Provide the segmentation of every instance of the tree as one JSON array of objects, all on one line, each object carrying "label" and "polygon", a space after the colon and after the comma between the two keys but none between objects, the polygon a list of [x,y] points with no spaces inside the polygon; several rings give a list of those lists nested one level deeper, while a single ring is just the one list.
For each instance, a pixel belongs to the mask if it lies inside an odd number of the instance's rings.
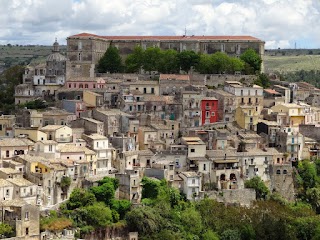
[{"label": "tree", "polygon": [[159,180],[155,180],[145,177],[144,176],[141,182],[143,187],[142,192],[142,198],[148,198],[153,199],[157,198],[158,194],[159,194],[160,182]]},{"label": "tree", "polygon": [[14,232],[12,227],[9,225],[5,223],[0,223],[0,236],[11,237],[11,236]]},{"label": "tree", "polygon": [[136,73],[139,72],[143,65],[144,59],[144,51],[141,46],[136,46],[133,51],[133,53],[129,54],[125,60],[126,72],[132,73]]},{"label": "tree", "polygon": [[197,71],[202,74],[210,74],[214,73],[212,57],[210,55],[206,54],[201,54],[200,57],[198,64],[196,66],[196,71]]},{"label": "tree", "polygon": [[246,73],[249,74],[254,74],[258,72],[260,72],[261,68],[262,60],[258,53],[253,49],[252,48],[248,48],[240,57],[240,59],[244,61],[247,64],[246,69]]},{"label": "tree", "polygon": [[213,64],[214,73],[216,73],[220,74],[226,72],[230,72],[231,70],[231,61],[227,54],[221,52],[217,52],[211,56]]},{"label": "tree", "polygon": [[114,73],[121,72],[123,69],[121,55],[120,57],[119,51],[117,48],[111,45],[107,50],[103,56],[99,61],[97,66],[97,70],[99,73],[103,73],[107,72]]},{"label": "tree", "polygon": [[160,73],[164,73],[168,74],[173,73],[178,73],[179,71],[179,64],[178,55],[177,51],[176,51],[172,49],[168,49],[168,50],[161,51],[160,56],[159,64],[158,66],[158,70]]},{"label": "tree", "polygon": [[75,188],[77,189],[74,189],[70,196],[70,197],[66,205],[68,210],[71,210],[86,206],[91,205],[96,201],[95,195],[83,189]]},{"label": "tree", "polygon": [[82,211],[82,215],[87,224],[97,228],[104,227],[112,223],[112,212],[110,208],[106,207],[104,203],[100,202],[97,202],[92,205],[85,207]]},{"label": "tree", "polygon": [[305,190],[309,188],[313,188],[316,186],[317,176],[317,170],[315,165],[308,160],[302,160],[304,161],[299,161],[298,166],[298,170],[299,174],[302,179],[302,184]]},{"label": "tree", "polygon": [[147,236],[152,234],[158,232],[163,224],[163,219],[160,215],[158,211],[157,212],[154,208],[147,206],[143,206],[145,207],[134,208],[134,209],[127,213],[125,218],[128,226],[130,230],[134,231],[138,231],[142,235],[147,235]]},{"label": "tree", "polygon": [[196,53],[193,51],[185,51],[178,53],[179,64],[182,71],[188,72],[191,68],[192,67],[196,67],[198,64],[200,60],[200,55]]},{"label": "tree", "polygon": [[251,179],[246,181],[245,182],[245,187],[247,188],[251,188],[255,189],[256,193],[256,198],[259,199],[266,199],[269,193],[269,191],[265,184],[264,183],[259,176],[256,176]]},{"label": "tree", "polygon": [[204,233],[203,232],[202,239],[207,240],[219,240],[219,238],[217,234],[211,230],[210,229],[208,230]]},{"label": "tree", "polygon": [[90,189],[90,190],[94,195],[96,197],[97,201],[101,201],[107,204],[108,205],[110,205],[112,200],[114,199],[115,192],[117,187],[118,187],[118,181],[115,181],[117,180],[110,178],[106,177],[98,182],[99,186],[95,186]]},{"label": "tree", "polygon": [[260,73],[262,74],[259,74],[257,78],[254,82],[254,84],[261,86],[261,87],[266,88],[270,87],[270,82],[269,77],[264,73]]},{"label": "tree", "polygon": [[115,199],[111,201],[111,208],[119,213],[120,219],[123,219],[126,213],[130,210],[131,206],[131,202],[128,200],[115,200]]},{"label": "tree", "polygon": [[240,234],[238,230],[234,229],[226,229],[221,235],[220,239],[223,240],[241,240]]},{"label": "tree", "polygon": [[191,233],[199,237],[203,229],[202,220],[200,213],[193,208],[188,208],[181,212],[181,222],[187,232]]},{"label": "tree", "polygon": [[143,69],[146,71],[158,71],[160,56],[161,58],[161,52],[160,48],[156,47],[150,47],[145,50],[143,60]]}]

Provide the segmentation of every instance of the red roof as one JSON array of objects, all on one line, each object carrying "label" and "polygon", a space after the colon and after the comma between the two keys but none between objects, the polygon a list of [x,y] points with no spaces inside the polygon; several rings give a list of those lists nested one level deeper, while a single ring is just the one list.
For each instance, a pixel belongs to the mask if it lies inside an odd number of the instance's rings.
[{"label": "red roof", "polygon": [[100,36],[88,33],[82,33],[74,35],[73,35],[67,38],[89,37],[103,38],[109,40],[135,40],[139,41],[148,40],[196,40],[226,40],[224,41],[229,40],[234,41],[232,40],[253,41],[261,41],[260,39],[250,36]]},{"label": "red roof", "polygon": [[264,89],[264,91],[270,94],[281,94],[273,89]]}]

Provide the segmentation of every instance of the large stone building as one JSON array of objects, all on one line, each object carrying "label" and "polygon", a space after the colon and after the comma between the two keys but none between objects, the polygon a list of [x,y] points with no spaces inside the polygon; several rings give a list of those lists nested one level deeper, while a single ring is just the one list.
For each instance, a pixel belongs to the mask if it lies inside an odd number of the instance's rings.
[{"label": "large stone building", "polygon": [[179,52],[186,50],[191,50],[202,53],[211,54],[221,51],[226,53],[231,56],[238,56],[249,48],[253,49],[262,56],[264,55],[264,42],[257,38],[249,36],[102,36],[86,33],[80,33],[67,38],[67,55],[71,63],[70,76],[93,76],[95,65],[104,54],[108,47],[112,45],[119,49],[120,54],[124,57],[132,52],[137,45],[145,49],[149,47],[158,47],[162,49],[173,49]]}]

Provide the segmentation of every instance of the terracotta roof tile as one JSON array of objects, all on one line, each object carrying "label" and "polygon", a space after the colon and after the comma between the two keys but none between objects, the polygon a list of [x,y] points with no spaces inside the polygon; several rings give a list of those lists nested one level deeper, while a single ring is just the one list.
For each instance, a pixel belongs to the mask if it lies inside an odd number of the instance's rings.
[{"label": "terracotta roof tile", "polygon": [[260,39],[250,36],[99,36],[94,34],[86,33],[82,33],[74,35],[73,35],[67,38],[87,37],[91,37],[102,38],[108,40],[138,40],[136,41],[159,40],[167,41],[174,40],[199,41],[204,40],[202,41],[211,40],[217,40],[244,41],[261,41]]}]

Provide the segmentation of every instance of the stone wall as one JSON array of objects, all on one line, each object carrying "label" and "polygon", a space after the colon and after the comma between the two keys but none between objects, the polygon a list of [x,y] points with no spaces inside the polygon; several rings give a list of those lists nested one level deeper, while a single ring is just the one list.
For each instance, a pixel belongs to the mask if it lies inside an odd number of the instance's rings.
[{"label": "stone wall", "polygon": [[220,191],[209,191],[204,193],[207,194],[209,198],[226,204],[235,204],[248,207],[251,206],[252,202],[256,200],[256,193],[254,189],[235,189],[231,190],[227,189],[224,189]]},{"label": "stone wall", "polygon": [[122,227],[117,227],[119,228],[113,227],[107,227],[104,229],[97,230],[86,235],[84,239],[87,240],[98,240],[96,239],[103,240],[110,240],[114,239],[121,240],[129,240],[133,239],[138,240],[138,233],[136,232],[129,232],[128,228]]},{"label": "stone wall", "polygon": [[299,132],[306,137],[307,137],[317,140],[315,141],[320,141],[320,127],[316,127],[315,125],[299,125]]},{"label": "stone wall", "polygon": [[281,196],[290,201],[294,201],[295,199],[294,183],[293,174],[293,169],[291,165],[292,164],[284,164],[282,165],[274,165],[270,167],[270,175],[271,179],[270,186],[269,185],[270,189],[271,192],[275,191],[279,193]]}]

